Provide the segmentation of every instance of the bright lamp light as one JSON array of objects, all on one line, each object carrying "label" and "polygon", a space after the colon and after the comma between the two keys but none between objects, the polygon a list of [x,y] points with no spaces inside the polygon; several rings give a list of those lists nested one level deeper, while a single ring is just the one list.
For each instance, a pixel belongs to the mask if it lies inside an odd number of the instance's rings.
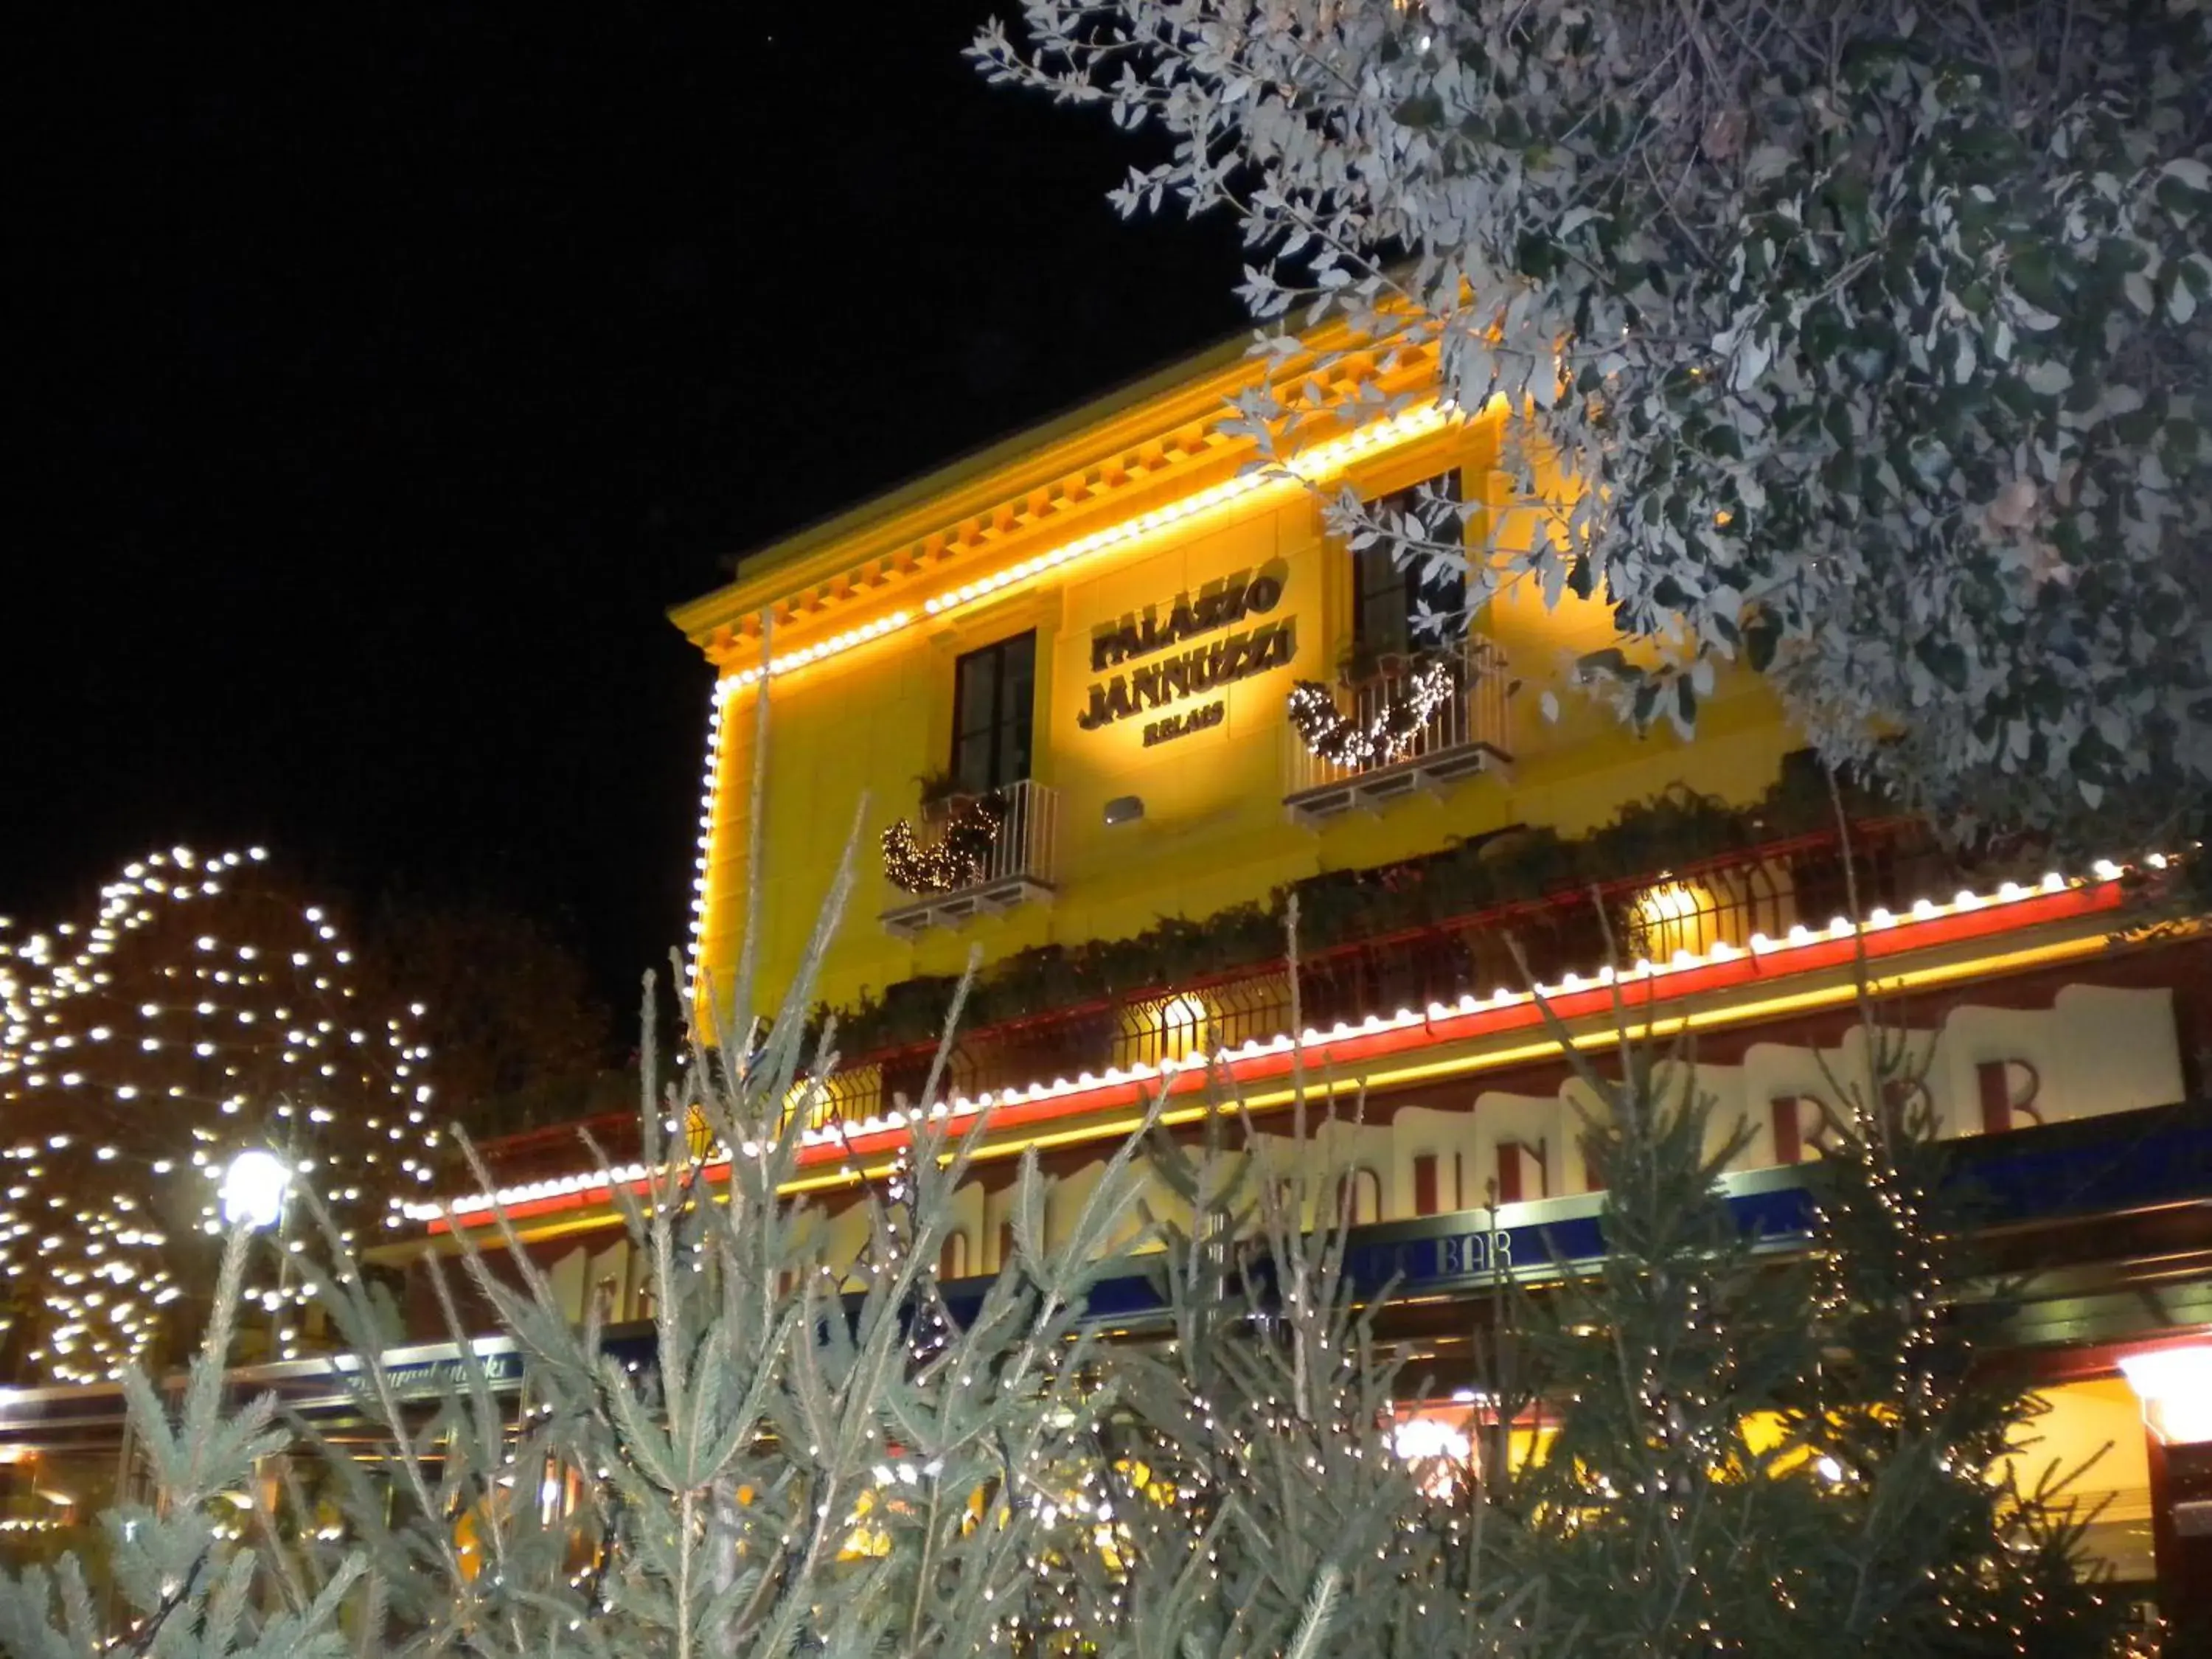
[{"label": "bright lamp light", "polygon": [[1429,1497],[1445,1501],[1453,1494],[1458,1469],[1473,1469],[1475,1451],[1469,1434],[1456,1424],[1431,1417],[1416,1417],[1401,1420],[1393,1427],[1392,1449],[1401,1461],[1415,1467],[1418,1482]]},{"label": "bright lamp light", "polygon": [[227,1168],[220,1192],[223,1218],[231,1225],[245,1224],[258,1230],[275,1224],[281,1213],[291,1173],[279,1159],[267,1151],[254,1148],[237,1155]]},{"label": "bright lamp light", "polygon": [[2124,1377],[2142,1404],[2145,1423],[2163,1444],[2212,1443],[2212,1344],[2197,1344],[2153,1350],[2122,1358],[2118,1363]]},{"label": "bright lamp light", "polygon": [[1396,1424],[1393,1437],[1394,1449],[1402,1461],[1422,1462],[1436,1459],[1465,1461],[1472,1453],[1472,1442],[1464,1430],[1452,1424],[1431,1418],[1413,1418]]}]

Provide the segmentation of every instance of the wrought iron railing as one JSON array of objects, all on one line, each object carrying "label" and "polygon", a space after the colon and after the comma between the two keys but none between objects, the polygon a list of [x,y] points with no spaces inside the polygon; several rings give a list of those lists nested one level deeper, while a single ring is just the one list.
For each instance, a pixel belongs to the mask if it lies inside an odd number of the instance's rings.
[{"label": "wrought iron railing", "polygon": [[[1838,915],[1906,908],[1917,899],[1956,884],[1951,861],[1924,833],[1901,823],[1855,826],[1848,847],[1832,832],[1775,842],[1637,878],[1577,888],[1304,954],[1299,966],[1299,1007],[1305,1025],[1320,1029],[1474,994],[1593,972],[1611,959],[1666,961],[1682,950],[1705,955],[1717,942],[1746,948],[1755,933],[1782,939],[1795,926],[1825,927]],[[1026,1018],[975,1027],[960,1034],[947,1060],[940,1093],[963,1096],[1190,1056],[1287,1033],[1291,1021],[1288,968],[1279,962],[1065,1006]],[[850,1056],[809,1112],[810,1127],[862,1122],[921,1102],[935,1057],[935,1045],[924,1042]],[[611,1115],[485,1145],[486,1159],[501,1182],[524,1182],[576,1169],[576,1127],[589,1128],[616,1162],[637,1156],[635,1117]]]},{"label": "wrought iron railing", "polygon": [[[1795,926],[1826,927],[1836,915],[1885,906],[1899,908],[1955,879],[1949,860],[1924,834],[1901,823],[1855,827],[1847,859],[1842,838],[1828,833],[1775,842],[1639,878],[1584,887],[1316,951],[1300,960],[1298,993],[1304,1024],[1316,1029],[1538,981],[1555,983],[1571,971],[1590,975],[1611,959],[1668,961],[1681,951],[1704,955],[1717,942],[1746,948],[1755,933],[1781,939]],[[961,1034],[947,1062],[942,1092],[963,1096],[1147,1064],[1282,1035],[1291,1029],[1291,983],[1280,963],[1086,1002]],[[831,1083],[812,1122],[861,1121],[921,1102],[936,1050],[927,1043],[850,1058]]]}]

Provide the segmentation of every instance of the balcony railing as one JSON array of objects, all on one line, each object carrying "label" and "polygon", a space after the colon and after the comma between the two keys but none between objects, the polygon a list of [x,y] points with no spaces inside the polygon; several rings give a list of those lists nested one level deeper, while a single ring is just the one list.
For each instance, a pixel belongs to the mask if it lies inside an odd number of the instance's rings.
[{"label": "balcony railing", "polygon": [[[1355,738],[1351,754],[1318,755],[1294,724],[1286,729],[1285,806],[1294,821],[1310,825],[1352,808],[1371,809],[1416,792],[1440,793],[1468,777],[1493,769],[1511,758],[1507,733],[1507,678],[1503,653],[1486,640],[1471,635],[1448,653],[1401,665],[1361,682],[1337,701],[1338,712]],[[1362,743],[1356,737],[1387,732],[1394,711],[1414,707],[1439,672],[1448,678],[1448,690],[1408,738]]]},{"label": "balcony railing", "polygon": [[900,937],[913,937],[934,927],[957,926],[978,915],[1001,911],[1021,902],[1048,898],[1056,884],[1059,807],[1056,793],[1039,782],[1024,779],[978,799],[1002,805],[1005,813],[970,877],[941,890],[914,894],[893,889],[893,902],[881,917],[886,930]]},{"label": "balcony railing", "polygon": [[[1819,928],[1852,907],[1907,911],[1915,899],[1956,886],[1958,872],[1939,847],[1909,825],[1870,823],[1854,827],[1848,854],[1832,833],[1778,841],[1625,881],[1571,889],[1304,954],[1298,986],[1304,1024],[1320,1029],[1525,983],[1515,945],[1538,982],[1558,983],[1569,971],[1589,975],[1611,959],[1667,961],[1680,950],[1706,955],[1717,942],[1747,949],[1754,933],[1779,939],[1799,924]],[[1277,962],[1068,1003],[1029,1017],[969,1028],[958,1035],[942,1087],[946,1095],[965,1096],[1201,1054],[1285,1034],[1291,1026],[1287,967]],[[926,1042],[848,1055],[812,1115],[811,1127],[840,1120],[856,1124],[921,1102],[935,1048]],[[579,1154],[576,1129],[588,1128],[617,1164],[638,1156],[636,1117],[625,1110],[484,1142],[483,1152],[499,1182],[527,1182],[575,1170]]]},{"label": "balcony railing", "polygon": [[[1590,975],[1612,959],[1667,961],[1681,950],[1706,955],[1717,943],[1747,949],[1755,933],[1782,939],[1796,926],[1823,927],[1851,906],[1903,908],[1957,878],[1947,857],[1923,836],[1901,826],[1869,824],[1854,829],[1848,860],[1837,836],[1802,836],[1605,886],[1584,887],[1312,953],[1300,962],[1299,992],[1304,1024],[1319,1029],[1526,983],[1556,983],[1571,972]],[[963,1032],[950,1058],[943,1091],[965,1096],[1206,1053],[1286,1034],[1291,1024],[1288,969],[1277,963],[1096,1000]],[[933,1044],[848,1057],[814,1120],[860,1121],[921,1102],[933,1057]]]}]

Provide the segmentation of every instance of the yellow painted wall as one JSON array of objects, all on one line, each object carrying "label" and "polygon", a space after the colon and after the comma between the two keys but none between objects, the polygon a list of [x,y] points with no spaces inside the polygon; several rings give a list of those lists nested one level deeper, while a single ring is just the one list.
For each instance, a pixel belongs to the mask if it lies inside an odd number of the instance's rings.
[{"label": "yellow painted wall", "polygon": [[[1614,641],[1606,606],[1567,597],[1552,610],[1523,582],[1499,595],[1476,627],[1502,644],[1523,685],[1509,714],[1510,773],[1306,830],[1290,823],[1283,807],[1290,742],[1285,699],[1294,678],[1332,679],[1352,622],[1351,556],[1325,532],[1318,499],[1295,490],[1234,504],[1118,551],[1100,553],[1003,593],[772,680],[765,791],[762,989],[778,996],[792,978],[864,793],[857,886],[820,975],[819,994],[837,1005],[916,975],[957,972],[973,945],[991,959],[1033,945],[1127,935],[1170,915],[1199,918],[1313,872],[1386,863],[1516,822],[1577,833],[1674,782],[1745,801],[1767,787],[1794,741],[1762,687],[1745,675],[1717,687],[1693,745],[1662,732],[1639,740],[1564,680],[1574,655]],[[1055,899],[908,942],[888,935],[878,918],[903,898],[883,878],[877,841],[884,826],[915,813],[917,778],[948,763],[957,657],[1031,628],[1036,632],[1036,775],[1060,797]],[[1147,750],[1140,742],[1146,715],[1085,732],[1092,629],[1124,613],[1159,607],[1240,572],[1278,575],[1285,591],[1269,619],[1295,619],[1296,661],[1178,706],[1226,698],[1224,723]],[[719,984],[729,982],[741,941],[757,690],[726,702],[702,960]],[[1498,416],[1416,439],[1352,471],[1345,481],[1373,495],[1460,466],[1472,491],[1493,493]],[[1196,472],[1178,487],[1123,494],[964,555],[941,580],[972,580],[1200,487]],[[778,654],[919,601],[912,588],[775,631]],[[1477,527],[1477,541],[1510,550],[1538,532],[1526,514],[1500,514]],[[1109,829],[1101,816],[1107,800],[1140,796],[1143,820]],[[1561,719],[1551,725],[1538,711],[1547,685],[1560,690]],[[759,660],[756,644],[726,653],[728,672]],[[774,599],[773,574],[739,583]]]}]

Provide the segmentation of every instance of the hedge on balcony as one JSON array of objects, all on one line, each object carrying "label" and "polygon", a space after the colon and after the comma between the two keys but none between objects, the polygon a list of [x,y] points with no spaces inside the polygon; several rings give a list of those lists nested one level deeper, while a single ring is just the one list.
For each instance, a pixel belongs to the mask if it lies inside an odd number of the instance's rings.
[{"label": "hedge on balcony", "polygon": [[[1549,830],[1515,825],[1415,859],[1367,869],[1323,872],[1277,890],[1266,903],[1236,904],[1200,920],[1170,915],[1126,938],[1030,947],[986,967],[975,985],[963,1024],[971,1030],[1174,988],[1284,959],[1288,900],[1297,896],[1301,951],[1312,952],[1668,871],[1834,827],[1836,806],[1826,776],[1808,751],[1788,758],[1777,783],[1756,804],[1736,807],[1678,785],[1646,801],[1630,804],[1610,823],[1577,839]],[[943,1028],[956,982],[951,976],[916,976],[837,1012],[838,1049],[849,1059],[933,1043]],[[1887,817],[1894,808],[1867,791],[1846,786],[1844,809],[1852,819]],[[817,1009],[817,1026],[830,1011]]]}]

